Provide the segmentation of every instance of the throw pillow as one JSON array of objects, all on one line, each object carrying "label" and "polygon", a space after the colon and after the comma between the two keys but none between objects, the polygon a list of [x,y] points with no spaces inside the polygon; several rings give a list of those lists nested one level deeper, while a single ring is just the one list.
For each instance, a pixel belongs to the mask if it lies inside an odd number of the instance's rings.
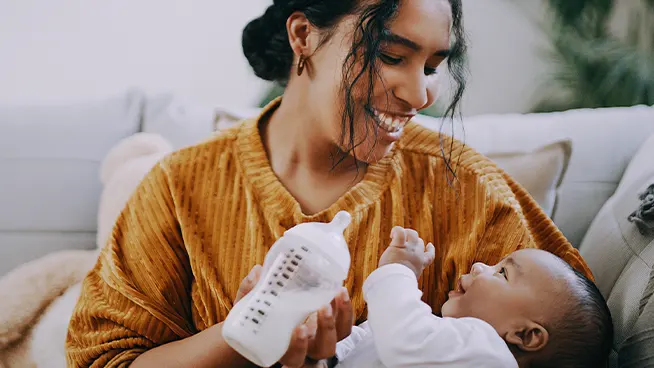
[{"label": "throw pillow", "polygon": [[596,282],[611,309],[615,330],[614,349],[611,359],[611,367],[640,367],[654,365],[654,321],[651,317],[654,301],[651,293],[654,261],[654,235],[649,232],[646,224],[650,219],[647,215],[648,188],[654,183],[654,136],[651,136],[641,147],[630,163],[615,193],[606,203],[593,222],[580,247],[580,251],[595,276]]},{"label": "throw pillow", "polygon": [[499,152],[491,152],[485,154],[524,187],[543,209],[547,215],[551,217],[555,210],[557,199],[557,191],[562,182],[570,160],[572,149],[572,143],[568,140],[563,140],[536,149],[532,151],[507,153]]}]

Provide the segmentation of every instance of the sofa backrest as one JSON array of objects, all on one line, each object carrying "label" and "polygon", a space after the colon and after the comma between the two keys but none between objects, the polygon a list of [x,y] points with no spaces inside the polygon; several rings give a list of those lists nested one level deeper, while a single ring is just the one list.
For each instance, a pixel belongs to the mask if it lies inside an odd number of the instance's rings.
[{"label": "sofa backrest", "polygon": [[99,176],[99,166],[107,151],[120,140],[137,132],[140,125],[144,96],[140,92],[132,91],[121,96],[101,101],[88,102],[67,106],[0,106],[0,197],[0,276],[16,266],[54,251],[66,249],[95,249],[95,237],[98,202],[101,191]]},{"label": "sofa backrest", "polygon": [[[179,147],[195,143],[234,120],[256,115],[260,109],[217,109],[203,105],[192,105],[166,94],[146,98],[140,91],[131,91],[122,97],[70,106],[0,106],[0,171],[6,180],[0,181],[0,275],[21,263],[59,249],[94,248],[98,200],[101,190],[98,174],[99,164],[108,150],[122,139],[139,131],[158,133]],[[567,138],[572,141],[572,158],[558,196],[558,203],[553,218],[573,244],[578,245],[595,215],[615,189],[629,160],[644,138],[654,131],[654,108],[633,107],[612,109],[584,110],[547,114],[484,115],[466,118],[464,124],[457,123],[453,134],[458,138],[464,138],[461,126],[465,127],[465,141],[483,153],[505,151],[525,151]],[[441,120],[421,116],[416,120],[433,129],[440,129]]]}]

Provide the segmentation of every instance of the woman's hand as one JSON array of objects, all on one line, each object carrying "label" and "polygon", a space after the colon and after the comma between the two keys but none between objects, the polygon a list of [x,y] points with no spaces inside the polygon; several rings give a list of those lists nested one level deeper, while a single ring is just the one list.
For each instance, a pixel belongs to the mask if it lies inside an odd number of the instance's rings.
[{"label": "woman's hand", "polygon": [[235,304],[253,290],[260,278],[262,270],[262,266],[256,264],[251,270],[247,276],[242,281],[237,292],[236,299],[235,297],[234,304]]},{"label": "woman's hand", "polygon": [[310,368],[327,366],[324,360],[333,357],[336,353],[336,343],[348,336],[351,332],[353,321],[353,311],[349,296],[345,288],[330,304],[320,309],[317,314],[311,315],[304,324],[298,326],[294,332],[289,349],[280,361],[286,368]]},{"label": "woman's hand", "polygon": [[[336,353],[336,343],[350,335],[353,323],[353,310],[347,290],[343,288],[333,301],[312,315],[302,324],[295,328],[286,354],[280,359],[280,363],[286,368],[320,368],[327,367],[325,360],[333,357]],[[236,302],[249,293],[255,286],[261,276],[261,266],[255,266],[241,284],[237,293]]]}]

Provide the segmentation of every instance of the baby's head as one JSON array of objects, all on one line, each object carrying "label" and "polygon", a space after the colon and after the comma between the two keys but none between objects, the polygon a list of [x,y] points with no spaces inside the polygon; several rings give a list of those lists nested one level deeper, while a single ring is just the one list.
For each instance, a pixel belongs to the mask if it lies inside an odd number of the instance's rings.
[{"label": "baby's head", "polygon": [[600,367],[606,360],[612,345],[613,330],[610,312],[603,297],[592,281],[573,269],[561,259],[548,252],[534,249],[526,249],[512,253],[493,267],[478,263],[473,265],[470,273],[461,277],[456,288],[449,295],[449,299],[442,307],[443,317],[473,317],[481,319],[493,326],[509,346],[521,366],[538,367]]}]

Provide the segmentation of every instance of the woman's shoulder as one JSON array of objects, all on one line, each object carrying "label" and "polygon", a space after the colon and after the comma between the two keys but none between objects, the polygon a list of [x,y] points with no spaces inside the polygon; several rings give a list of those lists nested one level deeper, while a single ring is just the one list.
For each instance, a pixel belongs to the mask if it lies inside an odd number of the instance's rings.
[{"label": "woman's shoulder", "polygon": [[490,159],[462,141],[451,136],[434,130],[412,121],[406,128],[398,147],[402,154],[406,158],[405,162],[430,162],[431,169],[439,169],[445,164],[449,164],[451,169],[459,173],[463,172],[479,177],[492,177],[503,176],[502,170]]}]

